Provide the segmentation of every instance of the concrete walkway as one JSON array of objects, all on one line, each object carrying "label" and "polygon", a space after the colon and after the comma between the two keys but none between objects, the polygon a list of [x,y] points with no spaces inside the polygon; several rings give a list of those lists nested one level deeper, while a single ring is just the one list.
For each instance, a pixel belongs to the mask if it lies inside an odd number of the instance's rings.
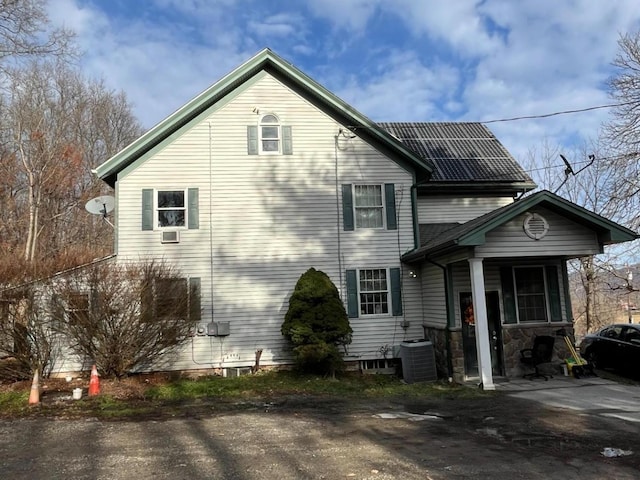
[{"label": "concrete walkway", "polygon": [[496,383],[496,390],[507,392],[509,396],[536,401],[552,407],[573,409],[589,415],[595,415],[640,423],[640,386],[620,384],[614,381],[597,377],[590,377],[578,379],[563,376],[551,378],[547,381],[543,379],[512,379],[508,381]]}]

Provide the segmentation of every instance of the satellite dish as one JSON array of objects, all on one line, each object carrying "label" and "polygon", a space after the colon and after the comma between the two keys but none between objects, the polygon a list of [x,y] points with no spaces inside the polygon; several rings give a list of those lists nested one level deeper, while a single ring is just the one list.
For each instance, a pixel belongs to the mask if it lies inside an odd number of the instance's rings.
[{"label": "satellite dish", "polygon": [[104,218],[109,213],[114,210],[115,206],[115,198],[112,196],[108,196],[99,196],[90,200],[86,203],[85,208],[89,213],[96,215],[102,215]]}]

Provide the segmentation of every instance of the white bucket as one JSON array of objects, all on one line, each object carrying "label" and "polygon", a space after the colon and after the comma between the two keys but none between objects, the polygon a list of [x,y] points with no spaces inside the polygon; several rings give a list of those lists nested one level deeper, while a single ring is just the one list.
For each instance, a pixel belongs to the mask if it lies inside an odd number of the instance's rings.
[{"label": "white bucket", "polygon": [[82,395],[82,388],[75,388],[73,391],[72,397],[74,400],[78,400],[81,399]]}]

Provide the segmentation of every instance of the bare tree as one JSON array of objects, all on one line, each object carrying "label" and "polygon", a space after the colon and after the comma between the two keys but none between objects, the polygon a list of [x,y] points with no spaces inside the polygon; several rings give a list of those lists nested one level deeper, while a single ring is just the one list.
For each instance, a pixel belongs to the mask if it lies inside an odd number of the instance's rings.
[{"label": "bare tree", "polygon": [[46,0],[0,0],[0,66],[4,66],[4,61],[10,58],[38,57],[47,56],[63,56],[71,52],[72,33],[65,29],[51,29],[46,11]]},{"label": "bare tree", "polygon": [[[633,206],[637,205],[638,197],[632,197],[621,199],[616,191],[619,179],[615,153],[603,141],[594,141],[579,148],[568,150],[545,141],[538,150],[532,150],[528,159],[524,162],[532,177],[541,187],[552,191],[573,202],[607,218],[626,224],[632,223],[632,218],[629,214],[634,212]],[[612,288],[609,281],[629,258],[634,256],[635,245],[610,248],[604,254],[580,258],[568,263],[573,301],[573,306],[576,330],[580,333],[590,332],[612,321],[612,305],[616,304],[614,299],[618,295]]]},{"label": "bare tree", "polygon": [[[617,174],[617,180],[612,190],[614,198],[630,213],[628,225],[633,228],[638,228],[640,224],[640,214],[638,214],[638,200],[640,192],[640,39],[640,31],[630,34],[622,34],[618,42],[619,51],[612,64],[618,69],[615,74],[609,81],[610,96],[616,101],[617,105],[612,111],[612,120],[605,125],[606,139],[615,154],[612,162]],[[627,204],[633,199],[633,205]]]},{"label": "bare tree", "polygon": [[26,67],[10,70],[8,94],[3,100],[5,113],[0,120],[0,177],[3,181],[0,196],[5,207],[14,208],[8,216],[16,220],[5,223],[7,234],[3,236],[9,250],[15,251],[19,242],[22,246],[24,259],[32,264],[42,259],[64,255],[79,245],[81,250],[91,244],[94,257],[110,253],[112,235],[105,225],[87,215],[82,205],[93,196],[103,192],[105,187],[96,181],[90,170],[108,158],[142,133],[142,129],[134,117],[124,94],[108,90],[102,82],[88,81],[65,63],[36,61]]},{"label": "bare tree", "polygon": [[59,331],[70,343],[72,351],[96,364],[105,375],[120,378],[134,371],[148,368],[161,359],[166,359],[189,338],[194,322],[200,319],[200,295],[197,284],[181,277],[178,271],[164,263],[153,262],[129,265],[101,262],[79,270],[53,286],[52,296],[56,303],[52,316]]},{"label": "bare tree", "polygon": [[619,51],[612,64],[617,68],[617,72],[609,81],[610,96],[619,104],[612,112],[612,120],[607,126],[608,139],[614,148],[625,150],[629,153],[635,153],[640,152],[640,31],[632,34],[622,34],[618,42]]}]

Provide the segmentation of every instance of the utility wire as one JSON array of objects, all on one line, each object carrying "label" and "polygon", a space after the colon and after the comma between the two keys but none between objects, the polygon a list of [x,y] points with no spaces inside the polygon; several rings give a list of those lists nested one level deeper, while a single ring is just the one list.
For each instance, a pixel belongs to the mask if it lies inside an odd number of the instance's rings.
[{"label": "utility wire", "polygon": [[[605,157],[598,157],[596,158],[599,162],[612,160],[616,160],[625,158],[640,157],[640,152],[632,152],[628,153]],[[523,170],[527,173],[531,173],[537,171],[548,170],[565,167],[565,164],[559,164],[557,165],[551,165],[545,166],[529,169]],[[592,162],[591,160],[586,160],[582,161],[576,161],[572,162],[572,166],[576,166],[588,164]]]},{"label": "utility wire", "polygon": [[529,119],[536,119],[545,118],[562,115],[578,113],[600,109],[609,108],[633,104],[638,102],[626,102],[622,103],[592,106],[580,109],[568,110],[560,111],[544,114],[513,117],[509,118],[488,120],[478,122],[485,124],[491,123],[508,122]]}]

